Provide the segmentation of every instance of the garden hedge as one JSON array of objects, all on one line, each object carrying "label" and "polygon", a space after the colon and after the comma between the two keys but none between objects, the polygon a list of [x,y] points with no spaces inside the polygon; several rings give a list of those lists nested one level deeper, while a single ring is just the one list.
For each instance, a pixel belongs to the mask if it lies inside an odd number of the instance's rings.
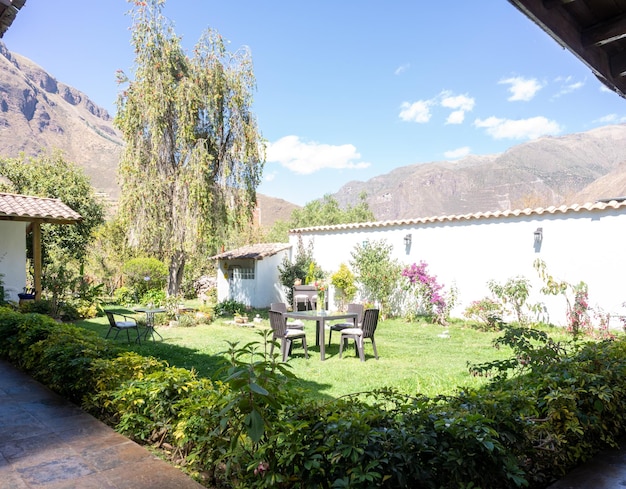
[{"label": "garden hedge", "polygon": [[407,396],[389,388],[327,402],[314,401],[290,386],[290,374],[286,366],[264,355],[264,344],[231,345],[224,368],[214,379],[198,378],[195,372],[169,366],[161,360],[123,351],[89,331],[36,314],[22,314],[0,307],[0,355],[139,443],[155,445],[173,462],[208,487],[276,487],[367,488],[372,487],[469,488],[543,488],[602,449],[615,445],[625,431],[626,395],[626,347],[623,341],[578,342],[545,350],[545,344],[516,350],[513,362],[501,366],[487,387],[434,398]]}]

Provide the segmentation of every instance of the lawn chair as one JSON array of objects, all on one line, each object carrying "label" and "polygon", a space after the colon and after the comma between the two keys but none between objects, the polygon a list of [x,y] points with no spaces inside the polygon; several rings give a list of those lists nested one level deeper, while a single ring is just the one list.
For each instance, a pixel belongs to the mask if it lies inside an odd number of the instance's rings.
[{"label": "lawn chair", "polygon": [[342,356],[344,342],[350,339],[354,339],[357,350],[361,361],[365,361],[364,352],[364,339],[369,338],[372,343],[375,357],[378,361],[378,356],[374,336],[378,321],[379,315],[379,309],[367,309],[364,313],[362,327],[360,328],[347,328],[342,330],[341,333],[339,355],[340,359]]},{"label": "lawn chair", "polygon": [[330,347],[332,336],[332,331],[341,331],[345,329],[352,328],[360,328],[362,324],[364,311],[364,305],[355,303],[349,303],[347,309],[347,313],[356,313],[357,315],[356,322],[349,321],[338,323],[332,324],[329,329],[329,340],[328,344]]},{"label": "lawn chair", "polygon": [[[105,338],[108,338],[110,333],[114,330],[116,331],[115,335],[113,339],[117,339],[117,337],[121,331],[125,330],[127,334],[128,343],[131,344],[129,330],[131,329],[135,329],[137,334],[136,342],[141,344],[140,339],[139,329],[136,321],[132,317],[119,313],[115,313],[111,311],[105,311],[110,325],[109,329]],[[116,316],[124,318],[124,320],[116,320]]]},{"label": "lawn chair", "polygon": [[269,310],[270,325],[273,331],[272,344],[270,351],[271,356],[273,353],[275,340],[280,340],[282,357],[283,362],[286,362],[290,353],[293,341],[298,339],[302,340],[302,344],[305,352],[305,358],[309,359],[306,340],[306,336],[304,330],[292,329],[288,329],[286,325],[285,318],[281,312]]},{"label": "lawn chair", "polygon": [[[299,320],[289,320],[289,318],[285,318],[287,329],[304,329],[304,325],[303,321]],[[287,307],[286,303],[282,302],[275,303],[271,303],[270,310],[285,313],[287,312]]]}]

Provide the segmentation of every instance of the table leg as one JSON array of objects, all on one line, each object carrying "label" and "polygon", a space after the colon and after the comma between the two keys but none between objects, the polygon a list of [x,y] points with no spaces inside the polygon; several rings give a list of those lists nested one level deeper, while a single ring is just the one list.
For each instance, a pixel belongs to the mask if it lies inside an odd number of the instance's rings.
[{"label": "table leg", "polygon": [[318,333],[318,338],[320,350],[320,353],[321,361],[325,361],[325,322],[323,319],[319,321],[317,321]]}]

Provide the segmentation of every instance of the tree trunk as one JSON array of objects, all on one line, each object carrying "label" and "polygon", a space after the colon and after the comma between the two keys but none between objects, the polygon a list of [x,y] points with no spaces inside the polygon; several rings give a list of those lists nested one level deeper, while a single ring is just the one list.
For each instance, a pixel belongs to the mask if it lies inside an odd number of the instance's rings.
[{"label": "tree trunk", "polygon": [[167,293],[168,297],[178,296],[183,277],[185,262],[185,254],[182,250],[178,250],[173,253],[170,261],[167,288]]}]

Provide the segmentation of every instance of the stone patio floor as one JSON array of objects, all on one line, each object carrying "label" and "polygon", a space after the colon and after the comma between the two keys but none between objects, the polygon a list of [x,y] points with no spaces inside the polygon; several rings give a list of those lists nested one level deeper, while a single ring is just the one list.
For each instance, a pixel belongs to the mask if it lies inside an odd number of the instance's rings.
[{"label": "stone patio floor", "polygon": [[0,360],[0,489],[11,489],[204,489],[202,486],[168,463],[160,459],[145,448],[117,433],[112,429],[15,368],[9,363]]}]

